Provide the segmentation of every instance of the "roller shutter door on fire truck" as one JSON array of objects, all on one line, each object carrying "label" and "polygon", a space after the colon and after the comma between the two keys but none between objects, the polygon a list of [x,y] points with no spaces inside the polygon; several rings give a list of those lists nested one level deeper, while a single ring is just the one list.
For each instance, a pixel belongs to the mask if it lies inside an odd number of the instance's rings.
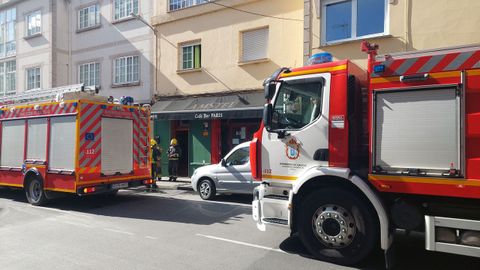
[{"label": "roller shutter door on fire truck", "polygon": [[49,170],[63,170],[74,171],[75,167],[75,154],[76,132],[76,116],[63,116],[59,117],[55,117],[51,119],[50,151],[49,166]]},{"label": "roller shutter door on fire truck", "polygon": [[376,97],[375,153],[374,166],[380,166],[382,170],[393,172],[403,172],[407,169],[419,169],[427,173],[441,173],[449,170],[451,165],[456,169],[460,169],[459,148],[460,104],[455,88],[390,91],[377,92]]},{"label": "roller shutter door on fire truck", "polygon": [[102,118],[101,127],[101,134],[102,138],[101,149],[101,171],[104,175],[125,174],[131,173],[133,169],[133,121],[129,119],[106,118]]}]

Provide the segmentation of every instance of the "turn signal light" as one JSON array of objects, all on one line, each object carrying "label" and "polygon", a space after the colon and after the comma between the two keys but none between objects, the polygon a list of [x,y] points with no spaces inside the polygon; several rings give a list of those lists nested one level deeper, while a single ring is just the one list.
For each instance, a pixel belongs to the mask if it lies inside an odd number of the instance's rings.
[{"label": "turn signal light", "polygon": [[85,193],[92,193],[96,191],[96,188],[94,187],[90,187],[88,188],[84,188],[83,191]]}]

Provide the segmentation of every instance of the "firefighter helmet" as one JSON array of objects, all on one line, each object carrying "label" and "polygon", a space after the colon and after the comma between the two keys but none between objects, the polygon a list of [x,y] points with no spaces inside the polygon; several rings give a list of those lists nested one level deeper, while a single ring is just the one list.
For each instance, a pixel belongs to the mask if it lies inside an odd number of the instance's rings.
[{"label": "firefighter helmet", "polygon": [[177,143],[178,143],[176,138],[172,138],[174,139],[171,139],[170,145],[177,145]]},{"label": "firefighter helmet", "polygon": [[157,144],[156,140],[152,139],[150,141],[150,145],[153,146],[155,146]]}]

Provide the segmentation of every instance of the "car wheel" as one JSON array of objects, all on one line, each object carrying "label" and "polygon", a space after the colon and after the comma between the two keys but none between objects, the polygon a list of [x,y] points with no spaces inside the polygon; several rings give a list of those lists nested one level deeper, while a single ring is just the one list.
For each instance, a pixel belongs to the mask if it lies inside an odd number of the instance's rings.
[{"label": "car wheel", "polygon": [[209,179],[204,179],[200,181],[198,188],[199,194],[201,198],[205,200],[209,200],[213,198],[216,194],[216,189],[214,183]]},{"label": "car wheel", "polygon": [[368,256],[376,246],[378,242],[378,224],[375,213],[371,206],[350,191],[331,188],[326,188],[309,194],[302,203],[298,221],[299,237],[309,252],[317,259],[344,265],[350,265],[357,264]]},{"label": "car wheel", "polygon": [[43,181],[37,176],[35,177],[31,177],[27,182],[25,189],[27,199],[30,204],[38,206],[46,202],[47,200],[45,192],[43,188]]}]

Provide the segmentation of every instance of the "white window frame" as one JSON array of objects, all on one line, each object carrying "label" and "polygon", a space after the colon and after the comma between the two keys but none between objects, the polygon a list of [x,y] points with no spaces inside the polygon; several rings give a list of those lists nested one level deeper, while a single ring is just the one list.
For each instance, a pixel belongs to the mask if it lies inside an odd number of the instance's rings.
[{"label": "white window frame", "polygon": [[[240,32],[240,57],[239,62],[241,63],[245,63],[259,61],[268,59],[268,52],[269,36],[270,30],[268,26],[264,26],[266,27],[261,27],[252,29],[244,30]],[[244,38],[244,34],[249,33],[251,33],[256,31],[260,31],[261,30],[265,30],[267,31],[266,36],[265,53],[264,57],[247,60],[245,60],[244,49],[245,45],[244,43],[245,39]]]},{"label": "white window frame", "polygon": [[[113,21],[117,21],[122,20],[127,18],[131,18],[133,17],[129,14],[132,12],[137,15],[139,14],[140,6],[140,1],[138,0],[113,0]],[[123,3],[123,9],[125,12],[125,14],[122,14],[122,5]],[[137,7],[136,12],[134,8],[135,6],[135,2]],[[127,12],[128,8],[130,8],[131,12]],[[118,13],[117,10],[117,2],[118,4]]]},{"label": "white window frame", "polygon": [[[183,9],[194,6],[208,3],[210,1],[206,0],[169,0],[168,3],[168,10],[169,12]],[[175,6],[176,5],[178,5],[179,6],[175,8],[171,8]]]},{"label": "white window frame", "polygon": [[[358,36],[356,35],[357,31],[357,0],[321,0],[321,6],[320,4],[321,14],[321,45],[328,45],[357,40],[364,39],[379,37],[389,35],[389,15],[388,17],[389,9],[389,0],[385,0],[384,17],[384,31],[381,33],[369,34],[371,35]],[[351,19],[352,23],[351,28],[350,38],[342,39],[331,41],[326,42],[326,7],[329,5],[342,2],[352,2],[352,8]]]},{"label": "white window frame", "polygon": [[[90,62],[86,63],[83,63],[78,65],[78,83],[82,83],[86,86],[99,86],[100,84],[100,63],[98,62]],[[82,81],[82,67],[87,68],[86,74],[87,74],[86,78],[88,78],[86,80]],[[94,70],[93,73],[93,80],[91,77],[92,71],[91,73],[92,66]],[[95,84],[89,84],[92,80],[97,83]],[[84,82],[87,81],[88,83]]]},{"label": "white window frame", "polygon": [[[140,82],[140,68],[141,66],[140,61],[140,57],[137,55],[131,55],[127,56],[124,56],[118,57],[113,60],[113,85],[139,84]],[[131,80],[128,80],[128,59],[132,59],[132,69]],[[134,75],[134,67],[135,67],[133,63],[135,58],[137,59],[137,77],[135,80]],[[121,63],[122,59],[123,60],[125,61],[125,68],[123,68],[123,72],[122,71],[122,67],[120,66],[117,67],[117,63]],[[122,74],[118,73],[123,73],[125,79],[124,80],[120,80]]]},{"label": "white window frame", "polygon": [[[10,60],[6,61],[0,62],[0,82],[1,86],[0,87],[3,87],[3,92],[1,89],[0,91],[0,95],[8,95],[15,94],[16,92],[16,80],[17,82],[16,73],[17,75],[16,66],[16,60]],[[15,67],[15,69],[9,71],[7,70],[7,66],[10,62],[10,66],[12,62],[14,63]],[[10,89],[9,85],[9,81],[8,78],[12,79],[13,77],[13,89]]]},{"label": "white window frame", "polygon": [[[3,37],[3,42],[0,43],[0,58],[4,58],[14,56],[16,55],[16,41],[17,33],[16,24],[17,12],[16,8],[13,8],[0,11],[0,33]],[[13,37],[13,39],[9,39],[9,37]],[[9,32],[12,30],[13,34]]]},{"label": "white window frame", "polygon": [[[39,9],[34,11],[30,12],[25,15],[25,27],[26,25],[25,32],[25,37],[31,37],[41,35],[42,31],[42,11]],[[31,28],[30,19],[35,16],[35,25],[38,21],[39,22],[38,31],[36,26],[33,28]],[[39,16],[39,18],[36,17]]]},{"label": "white window frame", "polygon": [[[41,88],[41,67],[39,66],[36,66],[32,67],[26,68],[25,72],[26,76],[26,87],[27,91],[33,90],[37,90]],[[29,73],[31,71],[35,71],[35,73],[38,69],[38,74],[34,74],[34,81],[32,82],[29,81],[30,78]],[[33,88],[30,87],[30,85],[33,85]],[[38,81],[37,79],[38,77]]]},{"label": "white window frame", "polygon": [[[202,46],[200,41],[195,41],[197,42],[190,42],[181,44],[179,54],[180,54],[179,65],[179,70],[183,71],[194,70],[198,70],[202,68]],[[191,68],[184,68],[184,48],[188,48],[186,47],[191,47],[192,49],[191,56],[192,54],[191,64],[192,62]],[[195,48],[196,46],[200,46],[200,60],[199,67],[195,67]]]},{"label": "white window frame", "polygon": [[[89,29],[100,26],[101,24],[100,11],[100,7],[99,3],[95,3],[88,6],[82,8],[77,11],[77,29],[80,30],[84,30]],[[83,12],[87,19],[87,25],[82,25],[83,20],[81,20],[85,17],[82,17],[82,12]],[[91,8],[93,8],[93,12],[94,14],[92,18],[91,11],[92,13]],[[93,24],[91,20],[91,19],[93,18]]]}]

